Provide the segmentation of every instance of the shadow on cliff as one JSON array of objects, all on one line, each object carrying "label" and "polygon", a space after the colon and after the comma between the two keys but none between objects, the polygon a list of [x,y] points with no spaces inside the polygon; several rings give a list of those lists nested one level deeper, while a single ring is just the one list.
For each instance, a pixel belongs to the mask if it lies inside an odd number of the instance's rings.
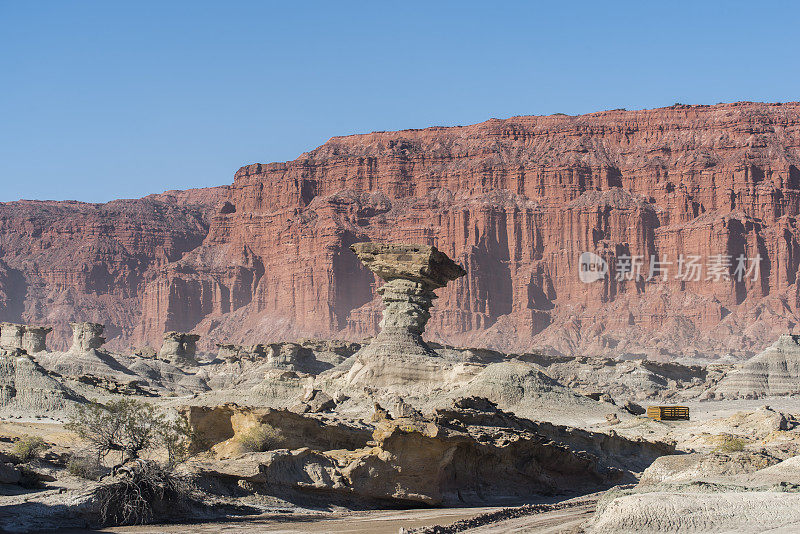
[{"label": "shadow on cliff", "polygon": [[333,314],[337,329],[344,329],[347,325],[347,318],[352,310],[359,308],[373,300],[372,288],[375,283],[375,276],[361,264],[357,257],[350,249],[351,244],[370,240],[366,238],[360,238],[350,232],[344,232],[341,237],[341,245],[333,257],[332,262],[333,279],[335,280],[335,299],[333,305]]},{"label": "shadow on cliff", "polygon": [[[25,300],[28,288],[28,283],[22,271],[9,267],[4,261],[0,260],[0,320],[12,322],[23,322],[22,319],[25,309]],[[5,302],[3,306],[3,297],[5,297]]]}]

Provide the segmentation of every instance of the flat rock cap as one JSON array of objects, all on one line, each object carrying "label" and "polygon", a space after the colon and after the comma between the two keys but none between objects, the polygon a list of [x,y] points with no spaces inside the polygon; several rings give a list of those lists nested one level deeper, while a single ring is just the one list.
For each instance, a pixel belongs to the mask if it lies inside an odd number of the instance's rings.
[{"label": "flat rock cap", "polygon": [[454,280],[467,274],[463,268],[433,246],[425,245],[363,242],[351,245],[351,249],[365,266],[385,281],[396,279],[407,279],[422,283],[432,289],[443,287],[450,281]]}]

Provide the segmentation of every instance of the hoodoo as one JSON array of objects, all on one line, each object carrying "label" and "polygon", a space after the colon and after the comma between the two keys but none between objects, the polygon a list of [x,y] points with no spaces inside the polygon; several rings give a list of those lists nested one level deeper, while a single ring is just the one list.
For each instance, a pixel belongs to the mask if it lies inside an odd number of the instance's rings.
[{"label": "hoodoo", "polygon": [[105,327],[103,324],[88,322],[69,323],[73,330],[73,342],[69,352],[76,353],[84,353],[94,349],[98,349],[104,344],[106,340],[102,335]]},{"label": "hoodoo", "polygon": [[0,349],[12,351],[16,349],[21,349],[30,354],[37,353],[46,350],[46,337],[48,333],[52,331],[51,327],[34,326],[11,323],[8,322],[0,324]]},{"label": "hoodoo", "polygon": [[364,265],[386,282],[378,291],[385,306],[379,332],[366,350],[375,355],[384,354],[415,354],[437,356],[426,344],[421,336],[430,317],[430,309],[436,296],[433,290],[444,287],[449,282],[465,275],[467,271],[433,246],[406,244],[394,244],[365,242],[355,244],[350,247]]},{"label": "hoodoo", "polygon": [[176,365],[196,365],[196,344],[200,336],[195,334],[171,331],[164,333],[164,341],[159,353],[159,357]]},{"label": "hoodoo", "polygon": [[433,246],[422,245],[375,243],[356,243],[350,247],[365,266],[386,282],[378,291],[385,305],[378,335],[355,355],[353,364],[348,373],[347,382],[353,385],[369,384],[391,388],[411,384],[432,384],[445,370],[452,368],[453,362],[446,361],[423,341],[422,335],[430,315],[430,309],[435,298],[434,289],[445,287],[448,282],[465,275],[467,271]]}]

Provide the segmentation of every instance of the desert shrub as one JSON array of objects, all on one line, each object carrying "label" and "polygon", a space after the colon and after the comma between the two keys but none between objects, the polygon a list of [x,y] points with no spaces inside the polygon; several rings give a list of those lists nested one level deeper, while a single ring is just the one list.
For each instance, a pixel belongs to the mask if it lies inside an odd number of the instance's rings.
[{"label": "desert shrub", "polygon": [[744,451],[746,443],[747,442],[743,439],[728,435],[720,436],[719,442],[714,451],[727,453]]},{"label": "desert shrub", "polygon": [[80,455],[72,454],[67,461],[67,469],[69,473],[75,476],[89,480],[99,480],[103,474],[103,470],[97,457],[95,456]]},{"label": "desert shrub", "polygon": [[189,479],[178,475],[169,467],[150,460],[137,459],[130,462],[118,470],[114,481],[101,486],[94,492],[95,506],[102,525],[124,525],[145,524],[168,517],[175,517],[188,512],[194,501],[192,494],[194,489]]},{"label": "desert shrub", "polygon": [[239,445],[244,452],[263,452],[275,449],[279,447],[286,441],[277,429],[269,425],[262,424],[253,427],[240,434],[237,438]]},{"label": "desert shrub", "polygon": [[114,452],[119,452],[122,464],[133,459],[137,459],[143,452],[162,448],[166,453],[168,466],[178,465],[188,457],[188,446],[191,440],[191,431],[187,420],[182,417],[170,420],[152,404],[130,399],[123,399],[103,405],[96,403],[80,407],[66,427],[88,441],[100,460]]},{"label": "desert shrub", "polygon": [[[125,399],[105,404],[91,404],[80,408],[67,427],[89,442],[93,464],[74,458],[74,474],[94,476],[93,465],[100,467],[100,461],[111,453],[119,453],[121,462],[112,469],[113,476],[97,488],[93,494],[98,517],[103,526],[142,524],[174,517],[186,511],[192,502],[193,489],[187,478],[176,472],[176,467],[189,458],[188,447],[192,437],[189,422],[183,417],[170,418],[151,404],[131,399]],[[161,458],[161,462],[139,457],[145,453]]]},{"label": "desert shrub", "polygon": [[42,438],[34,436],[28,436],[23,438],[15,444],[12,452],[14,456],[22,462],[28,462],[38,457],[40,453],[47,449],[47,444]]}]

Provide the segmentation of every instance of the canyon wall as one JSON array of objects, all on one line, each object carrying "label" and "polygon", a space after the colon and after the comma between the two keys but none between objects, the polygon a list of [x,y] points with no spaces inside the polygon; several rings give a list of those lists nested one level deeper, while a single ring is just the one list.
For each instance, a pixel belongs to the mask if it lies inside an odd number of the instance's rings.
[{"label": "canyon wall", "polygon": [[[338,137],[290,162],[247,165],[235,174],[233,186],[97,205],[22,201],[0,206],[0,319],[54,325],[53,342],[58,344],[61,326],[75,319],[106,323],[109,340],[119,345],[159,344],[165,330],[200,332],[202,348],[218,340],[244,344],[307,336],[365,337],[375,334],[381,308],[375,292],[378,282],[349,251],[349,245],[366,239],[433,244],[466,268],[468,274],[441,290],[425,335],[432,340],[513,350],[548,348],[562,352],[665,358],[754,353],[796,327],[800,302],[796,278],[800,260],[797,219],[800,208],[800,104],[739,103],[636,111],[617,110],[578,116],[518,117],[463,127],[441,127]],[[610,271],[606,279],[586,284],[579,279],[579,255],[589,250],[607,261]],[[698,280],[677,277],[679,256],[698,256],[705,269]],[[642,256],[641,276],[617,281],[614,267],[628,256]],[[758,268],[739,281],[734,271],[739,256]],[[671,269],[668,275],[647,279],[652,259]],[[707,265],[716,257],[733,262],[712,277]]]},{"label": "canyon wall", "polygon": [[111,347],[126,348],[138,344],[134,331],[142,317],[141,296],[151,275],[161,266],[177,261],[190,251],[201,245],[208,232],[210,213],[227,192],[227,187],[170,192],[133,200],[117,200],[104,204],[92,204],[70,201],[21,201],[0,204],[0,320],[53,326],[54,330],[47,339],[50,350],[67,350],[72,340],[71,322],[90,321],[105,324]]}]

